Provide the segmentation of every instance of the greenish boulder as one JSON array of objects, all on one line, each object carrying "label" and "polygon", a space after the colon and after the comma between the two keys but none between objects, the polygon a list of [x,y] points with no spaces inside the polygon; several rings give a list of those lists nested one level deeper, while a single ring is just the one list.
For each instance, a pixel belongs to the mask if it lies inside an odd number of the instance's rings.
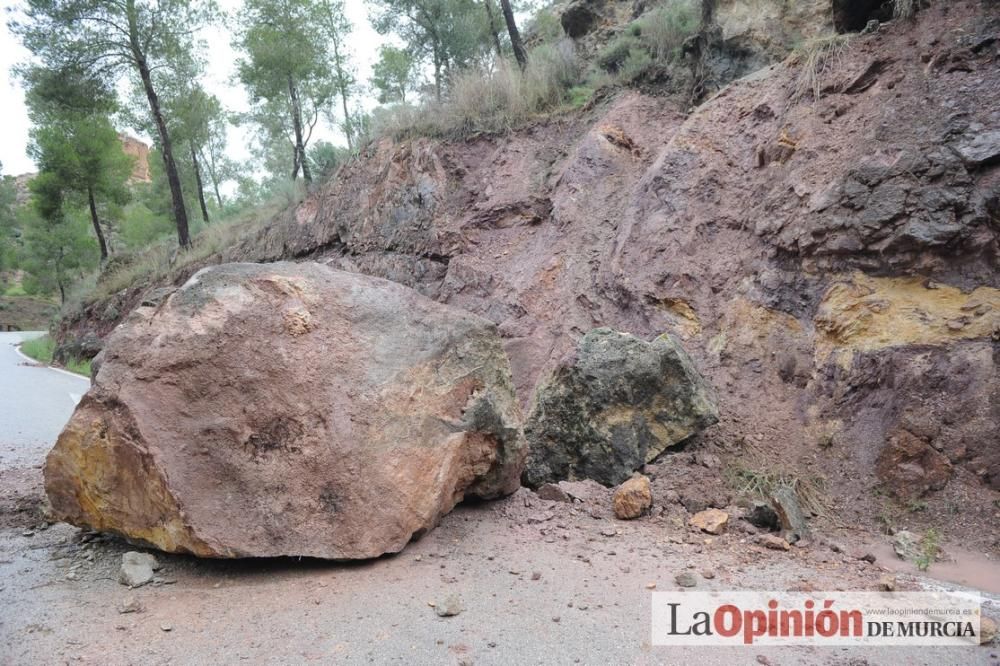
[{"label": "greenish boulder", "polygon": [[651,342],[607,328],[599,328],[586,333],[573,357],[566,359],[538,389],[524,429],[530,451],[522,482],[530,487],[562,480],[592,479],[608,486],[621,484],[637,469],[674,445],[718,421],[718,410],[713,390],[695,368],[689,356],[672,336],[662,335]]}]

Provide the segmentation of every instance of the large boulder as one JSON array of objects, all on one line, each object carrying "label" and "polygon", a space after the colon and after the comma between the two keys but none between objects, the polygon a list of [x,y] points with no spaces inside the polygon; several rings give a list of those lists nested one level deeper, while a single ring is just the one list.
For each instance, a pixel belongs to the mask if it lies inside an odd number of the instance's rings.
[{"label": "large boulder", "polygon": [[381,279],[337,271],[318,264],[226,264],[203,270],[157,306],[140,307],[109,337],[95,381],[46,459],[45,483],[55,516],[74,524],[110,532],[169,551],[209,557],[306,556],[341,559],[373,557],[402,549],[410,539],[428,531],[464,497],[493,498],[516,490],[526,454],[507,360],[493,323],[433,301],[406,287]]},{"label": "large boulder", "polygon": [[548,380],[539,387],[524,429],[530,451],[523,479],[528,486],[566,479],[592,479],[609,486],[622,483],[637,469],[674,445],[718,420],[718,412],[712,390],[694,367],[690,358],[673,337],[664,334],[651,342],[607,328],[591,330],[584,336],[575,354],[563,361]]}]

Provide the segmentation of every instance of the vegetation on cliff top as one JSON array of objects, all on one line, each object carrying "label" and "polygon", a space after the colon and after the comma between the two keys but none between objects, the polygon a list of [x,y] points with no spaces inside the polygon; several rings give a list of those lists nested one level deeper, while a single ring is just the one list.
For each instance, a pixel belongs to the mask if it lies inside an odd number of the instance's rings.
[{"label": "vegetation on cliff top", "polygon": [[[238,15],[227,18],[211,0],[129,0],[116,4],[72,0],[25,0],[11,14],[10,26],[32,55],[18,70],[34,123],[30,152],[41,170],[28,187],[28,204],[16,205],[13,178],[0,181],[0,282],[21,285],[29,295],[57,296],[67,312],[136,284],[146,284],[211,258],[251,228],[265,223],[284,207],[300,201],[311,182],[323,180],[381,136],[462,138],[503,132],[586,105],[600,90],[629,85],[688,95],[695,87],[690,56],[703,38],[705,9],[697,0],[662,0],[584,38],[569,39],[556,7],[459,0],[376,0],[369,8],[369,22],[392,42],[381,47],[369,82],[360,81],[348,40],[353,30],[342,0],[247,0]],[[249,100],[249,111],[233,114],[206,87],[206,30],[232,25],[237,78]],[[815,42],[798,56],[803,63],[800,94],[817,93],[823,69],[833,67],[847,39],[839,36]],[[154,137],[149,182],[135,181],[115,128],[136,128]],[[227,140],[236,124],[249,131],[254,160],[239,165],[227,157]],[[343,145],[312,139],[323,122],[338,128]],[[896,15],[912,15],[913,4],[896,0]]]}]

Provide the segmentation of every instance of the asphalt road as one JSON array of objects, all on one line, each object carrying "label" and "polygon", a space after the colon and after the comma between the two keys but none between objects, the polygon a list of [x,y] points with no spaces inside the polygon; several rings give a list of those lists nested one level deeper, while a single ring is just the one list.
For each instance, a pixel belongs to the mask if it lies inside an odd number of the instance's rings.
[{"label": "asphalt road", "polygon": [[35,466],[41,462],[70,416],[76,403],[90,386],[87,378],[37,365],[20,355],[16,347],[21,341],[42,335],[42,332],[0,332],[0,469]]}]

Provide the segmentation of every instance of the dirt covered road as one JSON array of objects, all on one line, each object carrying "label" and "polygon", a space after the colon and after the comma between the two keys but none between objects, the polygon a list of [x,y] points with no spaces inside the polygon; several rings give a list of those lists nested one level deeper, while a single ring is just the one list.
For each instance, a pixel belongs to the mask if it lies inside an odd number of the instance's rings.
[{"label": "dirt covered road", "polygon": [[[896,569],[899,588],[916,589],[935,582],[915,577],[911,566],[892,560],[881,539],[842,527],[825,527],[811,546],[783,552],[764,549],[737,521],[726,535],[711,536],[690,529],[686,510],[663,488],[680,484],[696,463],[690,451],[680,451],[657,464],[652,514],[634,521],[617,521],[611,514],[610,492],[594,489],[573,503],[544,500],[524,489],[503,501],[461,506],[435,530],[397,555],[355,564],[284,560],[215,561],[156,554],[162,566],[152,583],[132,590],[117,582],[122,553],[136,548],[118,539],[45,522],[41,470],[45,446],[29,443],[8,421],[0,426],[0,450],[27,452],[0,458],[0,664],[205,664],[209,663],[594,664],[949,664],[996,663],[998,648],[928,649],[655,648],[650,645],[650,590],[685,592],[673,582],[679,573],[693,573],[697,589],[875,590],[886,566]],[[16,365],[24,360],[4,352],[0,375],[9,379],[16,368],[23,395],[35,390],[49,370]],[[987,560],[973,572],[957,563],[950,570],[973,584],[1000,580]],[[47,398],[54,404],[70,400],[60,385]],[[859,549],[879,553],[874,564],[855,557]],[[40,411],[52,406],[34,401]]]}]

